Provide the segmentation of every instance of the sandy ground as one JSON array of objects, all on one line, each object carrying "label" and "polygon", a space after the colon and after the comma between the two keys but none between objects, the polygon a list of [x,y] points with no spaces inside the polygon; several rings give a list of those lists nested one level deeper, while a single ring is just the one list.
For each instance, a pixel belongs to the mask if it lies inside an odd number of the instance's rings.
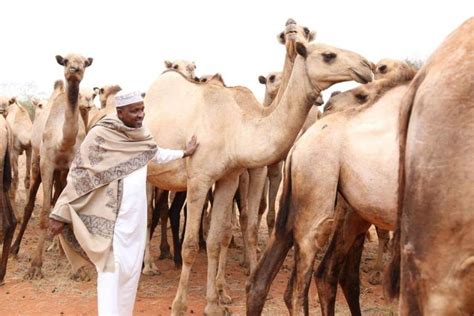
[{"label": "sandy ground", "polygon": [[[44,278],[40,280],[24,280],[23,277],[28,269],[32,254],[37,244],[39,227],[37,215],[40,208],[40,189],[35,208],[34,218],[30,221],[17,258],[10,258],[5,283],[0,289],[0,315],[96,315],[96,292],[95,271],[91,268],[92,282],[77,282],[70,279],[70,268],[65,257],[61,256],[57,249],[45,253],[43,269]],[[176,292],[180,271],[175,268],[171,260],[158,260],[160,233],[158,229],[152,241],[152,254],[161,274],[154,276],[141,276],[134,315],[169,315],[173,298]],[[368,273],[363,272],[373,265],[376,257],[377,239],[372,231],[373,241],[367,241],[364,250],[361,275],[362,276],[361,303],[363,315],[396,315],[396,303],[389,304],[384,300],[381,286],[375,286],[368,283]],[[242,241],[240,232],[235,229],[234,234],[239,248],[230,249],[227,262],[226,280],[233,300],[229,307],[234,315],[245,315],[245,288],[246,276],[239,264],[242,253]],[[190,280],[188,296],[188,314],[202,315],[206,303],[205,298],[207,261],[205,252],[200,252],[194,264]],[[272,286],[269,298],[266,303],[263,315],[288,315],[287,310],[283,301],[283,296],[293,259],[291,252]],[[310,289],[310,315],[320,315],[320,310],[314,280]],[[339,288],[336,309],[336,315],[351,315]],[[20,183],[17,204],[22,210],[25,203],[25,193],[22,183]],[[267,237],[266,228],[262,225],[259,235],[259,247],[263,250]],[[319,253],[316,265],[323,256]],[[22,168],[20,172],[21,180],[24,173]],[[23,156],[20,163],[24,167]]]}]

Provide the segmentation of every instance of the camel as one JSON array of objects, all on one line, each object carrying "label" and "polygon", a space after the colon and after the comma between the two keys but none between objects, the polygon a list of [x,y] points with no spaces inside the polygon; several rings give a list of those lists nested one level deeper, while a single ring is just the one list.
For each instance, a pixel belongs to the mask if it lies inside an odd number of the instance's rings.
[{"label": "camel", "polygon": [[217,73],[213,75],[204,75],[199,78],[199,82],[204,83],[210,83],[222,85],[222,86],[226,86],[222,76],[220,73]]},{"label": "camel", "polygon": [[[396,195],[397,181],[396,166],[398,157],[396,131],[400,101],[415,73],[412,68],[400,68],[407,71],[400,71],[396,79],[381,79],[334,96],[328,102],[327,108],[338,108],[337,103],[351,106],[346,110],[329,115],[316,122],[293,146],[286,162],[283,190],[276,228],[256,269],[249,280],[247,290],[247,314],[252,315],[260,314],[271,283],[293,243],[295,247],[295,264],[284,299],[292,315],[309,314],[307,295],[315,255],[326,243],[333,229],[335,205],[342,207],[347,203],[353,211],[352,221],[362,222],[355,231],[344,230],[344,251],[348,251],[357,236],[363,235],[362,241],[357,242],[362,244],[370,223],[387,230],[393,230],[396,219]],[[335,288],[333,282],[337,282],[339,274],[324,265],[330,249],[335,247],[332,241],[316,275],[318,291],[324,316],[334,314]],[[357,251],[351,257],[357,265],[347,264],[344,269],[348,278],[340,277],[342,287],[352,313],[361,312],[358,303],[358,270]],[[340,261],[347,253],[333,251]],[[334,278],[329,280],[323,273],[334,272]],[[379,150],[382,143],[384,150]]]},{"label": "camel", "polygon": [[[25,189],[29,189],[30,177],[31,155],[32,151],[31,144],[31,138],[32,122],[26,109],[21,106],[16,100],[9,108],[7,120],[11,130],[12,144],[10,155],[13,177],[11,192],[12,203],[16,202],[16,193],[19,179],[18,162],[19,157],[24,151],[26,156],[26,168],[24,182]],[[20,214],[16,214],[18,221],[21,222]]]},{"label": "camel", "polygon": [[[12,178],[9,154],[10,142],[11,140],[10,129],[4,117],[0,114],[0,208],[1,212],[0,217],[1,226],[0,235],[0,240],[3,244],[0,265],[0,285],[4,284],[4,281],[10,249],[16,225],[16,221],[14,209],[11,202],[9,191],[11,187]],[[3,103],[3,98],[0,98],[0,103]]]},{"label": "camel", "polygon": [[[43,184],[43,204],[40,215],[40,239],[29,269],[25,277],[30,279],[43,277],[41,270],[44,244],[47,235],[48,217],[52,203],[64,187],[69,168],[75,153],[85,136],[87,123],[81,115],[79,107],[79,87],[86,68],[92,64],[93,59],[74,54],[70,54],[65,57],[58,55],[56,57],[57,62],[64,67],[64,73],[66,84],[63,91],[59,86],[53,93],[53,97],[49,99],[48,114],[43,130],[39,153],[39,158],[40,169],[32,167],[33,175],[24,217],[20,233],[15,242],[13,250],[18,251],[22,235],[33,210],[36,193],[41,180]],[[52,197],[52,189],[55,184],[55,198]]]},{"label": "camel", "polygon": [[101,119],[107,115],[115,111],[115,100],[114,98],[117,93],[122,90],[120,86],[116,85],[106,86],[99,89],[95,87],[94,90],[97,94],[97,89],[98,89],[98,93],[100,101],[101,107],[97,112],[93,111],[90,115],[87,126],[87,131],[93,126]]},{"label": "camel", "polygon": [[183,77],[180,73],[173,71],[164,72],[152,85],[145,96],[146,111],[145,122],[160,147],[182,148],[189,137],[195,133],[201,145],[192,158],[161,166],[151,163],[148,170],[148,181],[161,188],[176,191],[188,191],[188,218],[182,252],[183,264],[178,290],[172,306],[172,315],[180,315],[186,312],[186,296],[190,270],[198,249],[198,234],[202,208],[209,188],[216,183],[211,221],[207,242],[208,269],[207,300],[204,314],[222,314],[226,311],[220,304],[218,295],[224,293],[224,275],[216,275],[217,267],[225,262],[227,248],[231,238],[230,223],[231,203],[238,184],[238,177],[245,168],[259,168],[283,159],[297,135],[314,101],[321,91],[338,82],[353,80],[365,83],[373,79],[369,63],[358,54],[322,44],[304,44],[295,22],[289,19],[284,34],[287,49],[282,86],[272,105],[266,108],[262,107],[248,89],[241,87],[226,88],[221,86],[195,83]]},{"label": "camel", "polygon": [[[474,18],[470,18],[450,34],[426,62],[412,82],[402,102],[400,129],[400,169],[398,205],[398,226],[394,236],[394,256],[389,276],[393,278],[400,277],[399,315],[474,315],[474,220],[473,208],[474,202],[474,167],[473,163],[474,151],[473,141],[474,137],[474,88],[473,84],[474,62]],[[391,284],[389,294],[394,295],[396,282]]]}]

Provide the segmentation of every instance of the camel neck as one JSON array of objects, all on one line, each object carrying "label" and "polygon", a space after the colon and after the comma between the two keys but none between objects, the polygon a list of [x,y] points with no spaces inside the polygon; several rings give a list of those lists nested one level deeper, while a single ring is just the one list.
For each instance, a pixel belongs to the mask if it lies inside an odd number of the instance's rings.
[{"label": "camel neck", "polygon": [[68,81],[66,87],[66,98],[67,102],[64,114],[63,138],[60,146],[62,151],[67,151],[73,148],[76,142],[76,138],[78,133],[79,127],[79,111],[78,107],[79,91],[79,81]]},{"label": "camel neck", "polygon": [[320,91],[312,84],[306,70],[305,59],[299,55],[295,61],[294,66],[285,91],[281,97],[280,101],[269,114],[254,120],[242,126],[243,130],[241,135],[247,135],[247,138],[242,138],[243,144],[239,145],[240,148],[244,148],[241,161],[250,165],[245,165],[246,168],[254,168],[271,164],[280,160],[284,157],[292,145],[305,121],[307,115]]}]

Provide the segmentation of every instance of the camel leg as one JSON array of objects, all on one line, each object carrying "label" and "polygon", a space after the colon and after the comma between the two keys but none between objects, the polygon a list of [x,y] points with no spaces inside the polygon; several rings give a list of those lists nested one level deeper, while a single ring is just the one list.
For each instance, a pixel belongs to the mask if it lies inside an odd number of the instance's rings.
[{"label": "camel leg", "polygon": [[219,297],[222,301],[230,303],[231,299],[225,291],[225,269],[226,255],[231,236],[231,223],[230,218],[232,210],[232,203],[239,181],[238,175],[230,175],[216,182],[216,189],[214,193],[214,201],[209,232],[207,240],[208,270],[207,289],[206,293],[207,303],[205,310],[205,315],[225,315],[225,310],[220,305]]},{"label": "camel leg", "polygon": [[236,195],[236,199],[240,214],[239,218],[240,226],[242,234],[243,242],[243,255],[242,259],[240,263],[242,267],[249,267],[249,263],[247,254],[248,242],[247,230],[248,222],[248,201],[249,179],[249,173],[246,169],[239,177],[239,184],[238,191]]},{"label": "camel leg", "polygon": [[249,263],[249,273],[251,273],[255,268],[257,264],[257,255],[258,233],[258,210],[267,174],[267,169],[265,168],[249,169],[250,181],[249,181],[248,204],[248,218],[246,230],[247,240],[248,243],[245,249]]},{"label": "camel leg", "polygon": [[346,257],[345,261],[339,276],[339,283],[342,289],[352,315],[361,315],[361,311],[359,299],[360,295],[360,264],[365,240],[365,236],[360,234],[356,238],[349,252]]},{"label": "camel leg", "polygon": [[50,211],[51,206],[54,169],[50,166],[44,163],[41,163],[41,173],[43,185],[43,206],[41,210],[39,226],[40,226],[40,235],[38,244],[35,252],[32,259],[30,268],[25,276],[26,279],[39,279],[44,277],[41,270],[43,262],[42,260],[45,240],[46,240],[48,232],[47,233],[48,225],[48,218]]},{"label": "camel leg", "polygon": [[169,215],[171,224],[173,243],[173,249],[174,255],[173,255],[175,267],[181,267],[182,263],[181,250],[181,245],[179,236],[180,222],[180,214],[186,199],[186,192],[177,192],[175,195],[169,211]]},{"label": "camel leg", "polygon": [[[361,234],[364,238],[366,232],[371,225],[359,217],[345,202],[340,195],[337,201],[336,213],[337,213],[334,233],[330,244],[323,259],[318,268],[315,274],[316,283],[322,311],[322,315],[334,315],[335,311],[335,304],[337,288],[340,273],[349,252],[355,241]],[[348,293],[352,307],[353,306],[355,294],[358,308],[358,293]],[[353,311],[353,315],[360,315],[360,309]],[[352,283],[347,280],[340,280],[347,285]],[[356,287],[355,291],[359,290],[357,281]],[[357,271],[356,276],[360,276]],[[350,273],[348,277],[353,276]],[[360,265],[356,264],[357,268]]]},{"label": "camel leg", "polygon": [[381,283],[383,270],[383,255],[385,251],[388,247],[388,243],[390,238],[389,231],[377,228],[376,226],[376,230],[378,238],[378,245],[377,258],[369,277],[369,283],[373,285],[377,285]]},{"label": "camel leg", "polygon": [[38,154],[33,156],[32,167],[31,171],[32,173],[32,181],[28,192],[27,203],[25,206],[23,220],[21,224],[20,230],[11,248],[11,254],[17,255],[19,252],[20,245],[28,223],[30,219],[34,209],[35,198],[41,182],[41,178],[39,166],[39,158]]},{"label": "camel leg", "polygon": [[291,292],[291,303],[287,301],[287,307],[290,303],[290,314],[295,315],[308,315],[307,297],[306,297],[311,279],[314,261],[317,251],[325,245],[332,231],[333,225],[333,211],[335,199],[325,199],[325,212],[319,212],[315,211],[314,207],[304,207],[298,208],[298,212],[295,220],[294,227],[295,261],[294,266],[295,272],[295,276],[288,286],[287,297]]},{"label": "camel leg", "polygon": [[260,227],[261,221],[261,217],[262,219],[263,215],[267,209],[268,203],[267,204],[268,194],[268,190],[269,182],[267,178],[266,178],[264,182],[263,191],[262,189],[262,194],[259,206],[258,213],[258,222],[257,226]]},{"label": "camel leg", "polygon": [[31,172],[31,164],[32,154],[32,150],[31,146],[25,149],[26,159],[26,169],[25,173],[24,186],[25,190],[28,190],[30,186]]},{"label": "camel leg", "polygon": [[[18,187],[19,177],[18,163],[19,155],[20,154],[16,148],[12,148],[14,149],[10,151],[10,162],[11,166],[12,176],[11,186],[9,192],[9,196],[12,202],[15,203],[16,201],[16,195]],[[19,222],[23,221],[22,220],[21,214],[15,214]]]},{"label": "camel leg", "polygon": [[196,256],[199,250],[198,238],[200,222],[202,210],[208,189],[212,186],[212,181],[209,179],[196,179],[194,178],[189,180],[187,193],[188,197],[188,220],[185,229],[186,231],[182,248],[182,257],[183,263],[179,282],[177,292],[172,305],[172,315],[183,315],[186,313],[187,305],[187,294],[190,272]]},{"label": "camel leg", "polygon": [[169,213],[168,200],[169,191],[163,191],[156,202],[155,208],[158,208],[158,211],[160,219],[161,236],[160,241],[160,253],[159,260],[167,259],[171,259],[172,257],[170,250],[170,248],[167,237],[167,229]]},{"label": "camel leg", "polygon": [[272,231],[275,224],[275,205],[277,193],[282,179],[282,166],[283,162],[279,162],[268,167],[269,190],[268,195],[268,206],[267,219],[268,233],[270,236]]},{"label": "camel leg", "polygon": [[147,205],[147,226],[146,243],[143,264],[142,274],[147,275],[153,275],[158,274],[157,268],[153,261],[150,250],[151,236],[153,228],[153,223],[152,223],[155,219],[155,215],[153,211],[154,188],[151,184],[147,183],[146,187]]},{"label": "camel leg", "polygon": [[2,187],[0,188],[1,200],[1,205],[3,228],[3,244],[2,255],[0,265],[0,285],[4,284],[4,279],[6,272],[7,264],[10,251],[10,248],[15,230],[17,222],[16,223],[15,213],[9,198],[9,193],[5,186],[4,179],[4,173],[0,174]]}]

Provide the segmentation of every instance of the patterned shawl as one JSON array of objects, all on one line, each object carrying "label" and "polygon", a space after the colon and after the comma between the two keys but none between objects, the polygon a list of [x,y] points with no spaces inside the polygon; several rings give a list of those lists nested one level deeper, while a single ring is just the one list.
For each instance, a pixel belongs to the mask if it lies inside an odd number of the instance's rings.
[{"label": "patterned shawl", "polygon": [[59,238],[74,271],[87,264],[85,255],[94,263],[98,271],[114,271],[114,261],[112,243],[115,221],[120,207],[122,194],[122,179],[133,172],[147,165],[148,161],[153,158],[157,150],[154,140],[145,128],[129,128],[115,115],[105,117],[101,120],[89,131],[74,158],[67,179],[67,183],[58,200],[50,217],[57,220],[68,223]]}]

